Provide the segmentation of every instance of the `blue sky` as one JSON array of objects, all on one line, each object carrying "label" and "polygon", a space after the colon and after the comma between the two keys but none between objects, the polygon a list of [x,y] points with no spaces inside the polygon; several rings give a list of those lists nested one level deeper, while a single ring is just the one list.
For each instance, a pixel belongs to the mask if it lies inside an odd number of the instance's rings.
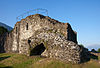
[{"label": "blue sky", "polygon": [[48,11],[48,16],[50,16],[50,17],[65,23],[68,22],[70,23],[74,31],[75,30],[77,32],[78,36],[78,40],[79,44],[82,44],[86,46],[86,47],[90,45],[100,45],[100,0],[0,0],[0,22],[2,22],[10,26],[14,27],[14,26],[16,22],[16,17],[19,16],[19,15],[24,13],[33,9],[40,8],[47,9]]}]

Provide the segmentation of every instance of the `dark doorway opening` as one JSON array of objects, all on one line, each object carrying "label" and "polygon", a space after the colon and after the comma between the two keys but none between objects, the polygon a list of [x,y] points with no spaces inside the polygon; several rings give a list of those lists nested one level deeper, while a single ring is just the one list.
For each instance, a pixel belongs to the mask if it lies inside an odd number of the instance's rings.
[{"label": "dark doorway opening", "polygon": [[46,49],[43,43],[42,43],[38,45],[31,50],[30,54],[31,56],[34,55],[41,55],[45,50]]}]

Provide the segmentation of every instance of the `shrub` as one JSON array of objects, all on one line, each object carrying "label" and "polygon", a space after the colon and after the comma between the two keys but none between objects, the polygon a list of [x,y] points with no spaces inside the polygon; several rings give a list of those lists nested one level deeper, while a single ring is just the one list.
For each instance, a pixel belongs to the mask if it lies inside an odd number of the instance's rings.
[{"label": "shrub", "polygon": [[100,52],[100,48],[99,47],[98,52]]}]

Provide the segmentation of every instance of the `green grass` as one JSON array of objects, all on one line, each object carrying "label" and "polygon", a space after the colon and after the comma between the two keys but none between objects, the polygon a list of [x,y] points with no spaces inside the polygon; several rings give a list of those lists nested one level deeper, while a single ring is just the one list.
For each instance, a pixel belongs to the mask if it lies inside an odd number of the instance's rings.
[{"label": "green grass", "polygon": [[100,56],[98,56],[99,61],[100,60]]},{"label": "green grass", "polygon": [[0,55],[0,68],[100,68],[100,62],[99,64],[100,60],[100,56],[97,58],[99,58],[98,62],[97,60],[92,60],[88,62],[80,64],[73,64],[69,63],[69,64],[56,60],[55,59],[43,58],[39,56],[34,56],[30,57],[20,54],[16,54],[10,53],[12,54],[3,53],[1,54]]},{"label": "green grass", "polygon": [[[18,68],[28,68],[28,66],[41,59],[43,59],[38,56],[36,57],[28,57],[24,55],[18,54],[10,54],[4,53],[6,54],[0,54],[0,58],[2,58],[7,57],[9,58],[1,59],[0,62],[0,67],[11,66],[9,67]],[[8,57],[8,56],[9,56],[9,57]]]}]

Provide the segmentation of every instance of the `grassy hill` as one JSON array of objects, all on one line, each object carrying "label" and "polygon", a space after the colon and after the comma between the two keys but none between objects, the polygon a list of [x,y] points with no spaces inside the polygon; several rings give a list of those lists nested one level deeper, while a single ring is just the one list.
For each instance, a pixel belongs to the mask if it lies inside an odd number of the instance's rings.
[{"label": "grassy hill", "polygon": [[99,55],[99,60],[92,60],[88,62],[81,64],[72,64],[70,63],[68,64],[54,59],[46,58],[38,56],[34,56],[28,57],[24,55],[20,54],[11,54],[13,53],[9,54],[7,53],[4,53],[0,54],[0,68],[100,68],[100,57]]}]

